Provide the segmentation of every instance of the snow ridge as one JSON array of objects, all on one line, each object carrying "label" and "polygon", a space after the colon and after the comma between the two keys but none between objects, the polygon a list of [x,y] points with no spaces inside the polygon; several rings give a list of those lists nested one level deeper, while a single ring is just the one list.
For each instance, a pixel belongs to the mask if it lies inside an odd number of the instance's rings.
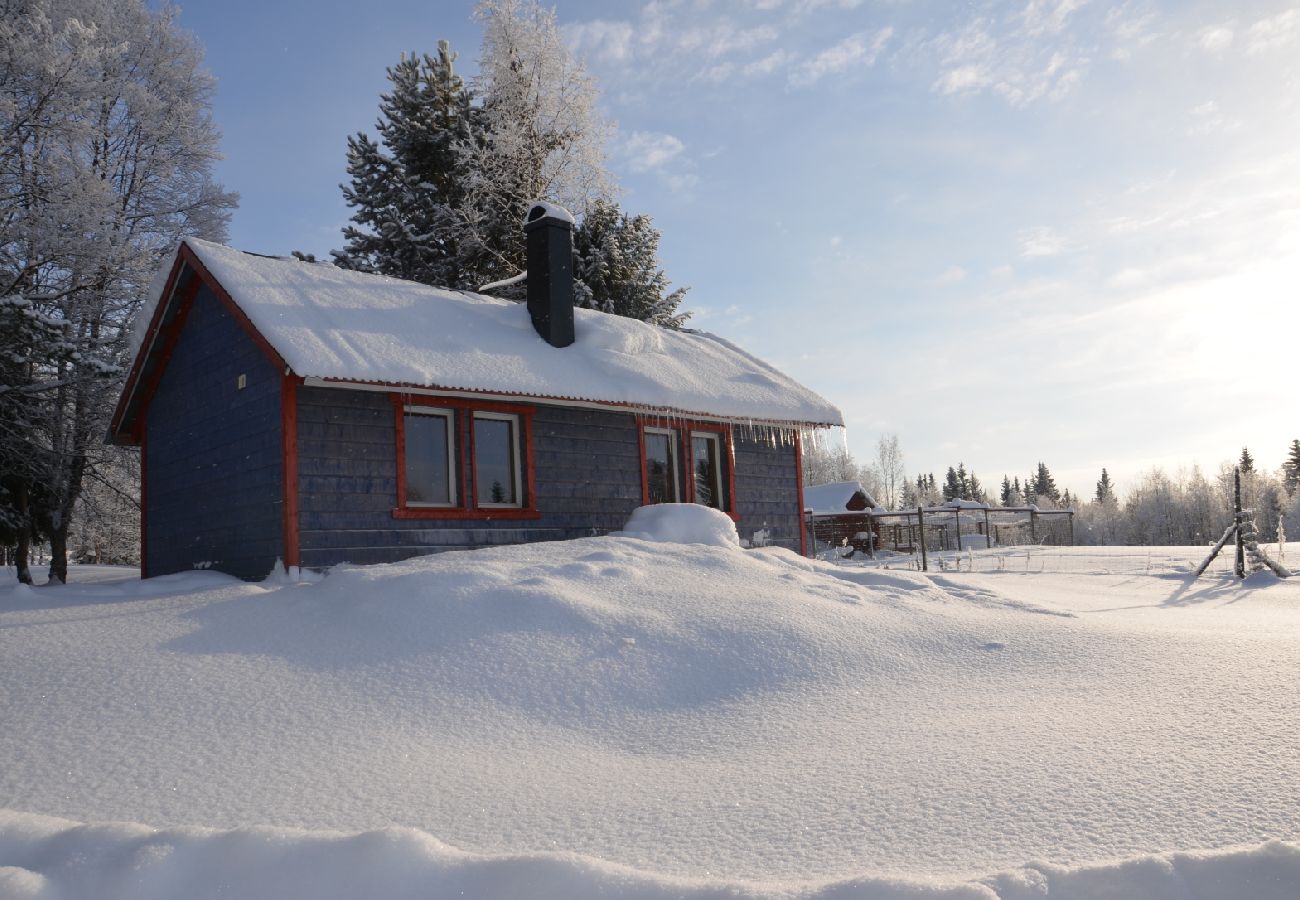
[{"label": "snow ridge", "polygon": [[393,828],[352,834],[262,827],[221,830],[197,828],[156,829],[128,823],[86,824],[0,809],[0,893],[2,900],[213,900],[235,896],[247,900],[280,900],[288,896],[330,900],[382,897],[388,900],[527,897],[531,900],[765,900],[1092,900],[1101,896],[1209,900],[1294,900],[1294,886],[1300,883],[1300,845],[1275,841],[1245,848],[1139,856],[1113,863],[1069,868],[1038,863],[968,881],[867,876],[817,883],[769,883],[666,876],[571,853],[479,854],[462,852],[418,830]]}]

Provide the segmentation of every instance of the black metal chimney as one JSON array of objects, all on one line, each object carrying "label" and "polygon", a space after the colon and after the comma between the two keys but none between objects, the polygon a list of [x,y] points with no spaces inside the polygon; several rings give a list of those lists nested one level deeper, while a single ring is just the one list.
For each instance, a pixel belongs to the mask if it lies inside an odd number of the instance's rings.
[{"label": "black metal chimney", "polygon": [[524,226],[526,238],[527,305],[534,327],[542,338],[557,348],[567,347],[575,341],[572,265],[572,216],[563,208],[538,201],[529,211]]}]

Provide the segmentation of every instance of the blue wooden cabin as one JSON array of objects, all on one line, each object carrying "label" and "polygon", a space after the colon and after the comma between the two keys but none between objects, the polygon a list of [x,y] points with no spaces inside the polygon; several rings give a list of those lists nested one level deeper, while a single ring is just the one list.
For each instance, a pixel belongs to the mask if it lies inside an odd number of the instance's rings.
[{"label": "blue wooden cabin", "polygon": [[539,205],[529,221],[529,296],[527,305],[334,268],[330,265],[256,255],[193,239],[180,244],[155,286],[135,335],[136,353],[109,431],[112,441],[139,446],[142,454],[142,564],[145,577],[209,566],[250,580],[267,576],[275,565],[312,567],[392,561],[436,551],[594,535],[620,529],[636,506],[658,502],[697,502],[720,508],[735,520],[742,539],[764,531],[772,543],[803,551],[799,431],[842,423],[838,409],[775,369],[714,335],[662,328],[573,306],[566,216]]}]

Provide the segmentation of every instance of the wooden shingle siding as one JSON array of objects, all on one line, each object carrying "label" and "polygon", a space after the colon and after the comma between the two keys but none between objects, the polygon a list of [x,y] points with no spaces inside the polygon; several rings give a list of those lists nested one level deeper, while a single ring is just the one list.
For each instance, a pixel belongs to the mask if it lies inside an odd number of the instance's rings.
[{"label": "wooden shingle siding", "polygon": [[[148,461],[146,577],[187,570],[203,565],[244,578],[264,578],[283,554],[282,481],[280,398],[281,375],[207,288],[201,288],[149,406],[145,427]],[[245,374],[248,386],[239,391],[236,379]]]},{"label": "wooden shingle siding", "polygon": [[397,503],[396,427],[392,400],[386,393],[305,387],[298,393],[299,500],[302,565],[320,567],[342,562],[361,563],[391,561],[442,550],[587,536],[620,529],[641,498],[638,438],[634,418],[629,414],[538,406],[532,421],[538,518],[522,520],[503,510],[489,519],[394,519],[392,512]]},{"label": "wooden shingle siding", "polygon": [[[360,564],[391,561],[446,550],[588,536],[621,529],[642,498],[638,429],[633,414],[538,405],[532,420],[538,519],[512,518],[506,509],[489,519],[396,519],[392,513],[397,504],[396,426],[392,399],[385,393],[305,386],[298,391],[299,497],[302,565],[320,568],[342,562]],[[794,447],[754,437],[737,427],[735,437],[738,529],[743,539],[766,527],[773,543],[798,550],[799,526]]]},{"label": "wooden shingle siding", "polygon": [[737,426],[734,431],[737,509],[739,516],[737,529],[741,539],[750,540],[757,531],[765,529],[769,532],[769,542],[798,552],[800,548],[800,523],[795,447],[790,443],[770,440],[763,434],[752,434],[743,426]]}]

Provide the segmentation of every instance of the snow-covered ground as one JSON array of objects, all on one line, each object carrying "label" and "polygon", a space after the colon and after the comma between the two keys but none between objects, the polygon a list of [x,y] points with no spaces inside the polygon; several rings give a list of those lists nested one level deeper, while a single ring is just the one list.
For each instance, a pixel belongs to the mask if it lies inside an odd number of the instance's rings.
[{"label": "snow-covered ground", "polygon": [[605,897],[1028,898],[1032,897],[1295,898],[1300,889],[1300,579],[1190,580],[1183,576],[921,573],[815,563],[778,549],[742,550],[699,529],[700,545],[615,537],[448,554],[386,566],[338,569],[321,582],[245,584],[208,571],[141,582],[109,569],[75,569],[68,587],[0,586],[0,822],[0,898],[302,897]]}]

